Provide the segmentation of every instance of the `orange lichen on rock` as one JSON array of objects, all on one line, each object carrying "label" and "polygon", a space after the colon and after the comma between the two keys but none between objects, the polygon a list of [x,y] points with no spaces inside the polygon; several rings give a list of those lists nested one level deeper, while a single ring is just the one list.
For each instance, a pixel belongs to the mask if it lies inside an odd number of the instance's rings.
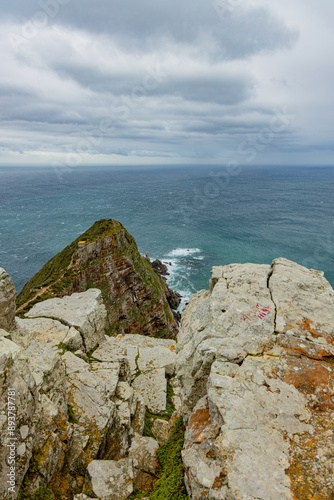
[{"label": "orange lichen on rock", "polygon": [[208,406],[207,408],[199,409],[194,412],[190,421],[189,426],[195,436],[194,442],[201,442],[198,439],[203,430],[209,425],[211,424],[210,412]]}]

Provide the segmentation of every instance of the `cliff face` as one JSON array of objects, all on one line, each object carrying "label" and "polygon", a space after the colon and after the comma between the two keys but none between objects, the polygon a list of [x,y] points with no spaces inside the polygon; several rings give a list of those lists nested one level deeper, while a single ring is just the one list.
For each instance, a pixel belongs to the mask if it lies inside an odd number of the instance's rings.
[{"label": "cliff face", "polygon": [[134,239],[121,224],[114,220],[106,219],[97,222],[88,230],[47,263],[23,288],[17,299],[18,312],[25,313],[37,302],[56,297],[61,297],[77,292],[82,292],[92,287],[100,289],[107,312],[107,330],[110,335],[126,333],[149,335],[159,337],[172,338],[176,336],[178,328],[167,299],[168,293],[168,286],[153,270],[148,260],[140,256]]},{"label": "cliff face", "polygon": [[334,292],[321,272],[307,269],[285,259],[276,259],[271,265],[237,264],[213,268],[209,291],[202,291],[192,297],[182,316],[182,322],[178,340],[177,374],[181,384],[181,397],[183,414],[188,425],[185,437],[185,447],[182,453],[188,492],[191,499],[286,500],[327,500],[334,497],[334,364]]}]

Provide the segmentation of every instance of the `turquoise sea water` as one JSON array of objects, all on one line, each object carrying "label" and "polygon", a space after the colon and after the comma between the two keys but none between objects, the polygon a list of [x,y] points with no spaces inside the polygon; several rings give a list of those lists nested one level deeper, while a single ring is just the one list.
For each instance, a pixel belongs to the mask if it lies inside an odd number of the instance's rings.
[{"label": "turquoise sea water", "polygon": [[194,291],[208,287],[211,266],[236,262],[270,263],[273,258],[282,256],[306,266],[323,270],[328,280],[334,285],[334,202],[333,198],[334,168],[285,167],[279,168],[249,167],[236,171],[228,171],[222,167],[173,167],[152,168],[118,168],[94,167],[75,169],[59,178],[53,168],[0,168],[0,264],[12,277],[18,291],[48,260],[100,218],[114,218],[121,222],[136,239],[140,251],[170,264],[170,285],[183,294],[185,302]]}]

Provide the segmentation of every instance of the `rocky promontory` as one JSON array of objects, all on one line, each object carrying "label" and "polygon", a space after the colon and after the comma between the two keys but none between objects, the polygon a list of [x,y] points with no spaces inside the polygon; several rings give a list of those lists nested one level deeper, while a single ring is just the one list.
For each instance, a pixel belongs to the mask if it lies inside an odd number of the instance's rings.
[{"label": "rocky promontory", "polygon": [[[15,289],[7,273],[0,268],[0,433],[0,497],[6,500],[133,500],[143,498],[154,500],[328,500],[334,497],[334,292],[320,271],[310,270],[285,259],[275,259],[271,265],[235,264],[213,268],[209,290],[202,290],[193,296],[183,312],[177,340],[169,338],[174,331],[165,310],[166,290],[148,261],[126,246],[127,234],[119,225],[115,234],[105,235],[106,221],[99,221],[93,242],[87,235],[68,247],[31,280],[18,297],[20,317],[15,316]],[[126,318],[117,317],[121,330],[112,328],[113,320],[122,310]],[[131,270],[130,276],[116,271],[116,264]],[[118,223],[108,221],[107,226],[112,232]],[[87,286],[95,275],[98,286]],[[166,322],[163,339],[160,320]],[[140,319],[146,310],[148,315],[146,322]],[[138,316],[129,314],[135,305]],[[147,296],[152,282],[149,308]]]},{"label": "rocky promontory", "polygon": [[17,297],[18,313],[26,313],[36,303],[55,297],[62,297],[93,288],[101,290],[103,302],[107,311],[107,329],[110,334],[139,334],[167,338],[176,338],[178,328],[168,301],[170,292],[166,284],[151,267],[150,262],[139,254],[135,239],[128,232],[122,224],[112,219],[104,219],[97,222],[89,229],[48,262],[23,288]]}]

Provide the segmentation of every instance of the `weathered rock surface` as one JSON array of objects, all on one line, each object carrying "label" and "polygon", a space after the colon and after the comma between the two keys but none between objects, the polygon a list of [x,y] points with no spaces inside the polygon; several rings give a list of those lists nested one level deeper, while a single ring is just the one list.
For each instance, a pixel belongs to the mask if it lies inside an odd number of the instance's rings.
[{"label": "weathered rock surface", "polygon": [[125,500],[133,491],[133,473],[132,460],[128,458],[117,461],[109,460],[94,460],[88,465],[87,472],[87,481],[96,496],[103,500]]},{"label": "weathered rock surface", "polygon": [[[72,427],[68,424],[65,385],[65,373],[63,364],[58,356],[50,347],[35,340],[25,349],[7,338],[0,337],[0,370],[1,374],[0,391],[1,396],[0,409],[1,436],[0,449],[1,464],[7,466],[1,467],[1,476],[0,495],[2,499],[16,498],[26,472],[29,477],[28,487],[32,490],[48,484],[55,472],[63,467],[65,444],[70,439]],[[7,488],[7,480],[6,476],[11,459],[7,445],[12,443],[15,462],[15,491],[14,496]],[[9,420],[8,416],[13,416],[14,428],[12,436],[8,425]],[[33,456],[35,461],[34,468],[29,468]]]},{"label": "weathered rock surface", "polygon": [[106,338],[106,340],[93,354],[94,358],[100,361],[119,361],[123,367],[129,362],[132,385],[138,395],[142,396],[144,403],[152,413],[157,414],[163,412],[166,408],[166,402],[167,384],[166,375],[171,375],[174,373],[176,360],[176,342],[169,339],[158,339],[146,336],[128,334],[128,335]]},{"label": "weathered rock surface", "polygon": [[72,327],[67,326],[60,322],[49,318],[24,319],[17,317],[16,320],[18,327],[32,333],[36,337],[43,342],[49,344],[56,349],[59,344],[63,344],[74,350],[84,349],[82,338],[79,331]]},{"label": "weathered rock surface", "polygon": [[159,419],[155,419],[151,429],[152,433],[153,434],[160,445],[164,444],[168,441],[169,433],[169,422],[165,420]]},{"label": "weathered rock surface", "polygon": [[186,485],[191,498],[198,499],[278,500],[285,499],[325,500],[333,497],[334,457],[333,427],[334,407],[333,329],[334,325],[334,293],[322,273],[306,269],[285,259],[276,259],[271,266],[239,264],[213,268],[209,292],[202,291],[192,297],[184,312],[180,334],[177,370],[181,385],[182,410],[188,423],[183,458],[186,471]]},{"label": "weathered rock surface", "polygon": [[75,495],[73,500],[94,500],[90,497],[89,497],[86,495],[82,493],[81,493],[77,495]]},{"label": "weathered rock surface", "polygon": [[176,360],[176,341],[169,339],[160,339],[140,335],[129,334],[106,338],[106,342],[98,349],[94,353],[94,357],[100,360],[106,360],[121,359],[125,356],[129,360],[131,372],[131,377],[134,378],[139,372],[143,373],[162,368],[166,374],[170,375],[174,373]]},{"label": "weathered rock surface", "polygon": [[[95,497],[101,500],[123,500],[138,488],[149,495],[160,472],[156,453],[159,443],[164,443],[182,421],[178,418],[181,411],[187,425],[182,459],[185,469],[185,481],[190,499],[261,500],[327,500],[334,497],[334,364],[334,292],[321,272],[306,269],[285,259],[276,259],[271,265],[237,264],[213,268],[209,291],[201,291],[193,297],[184,312],[178,341],[131,334],[110,337],[105,335],[105,311],[99,290],[90,289],[84,293],[42,302],[31,309],[29,318],[14,320],[11,330],[0,328],[0,459],[6,466],[0,469],[0,496],[6,500],[15,500],[20,489],[22,498],[47,486],[67,500]],[[16,438],[16,495],[10,497],[6,486],[8,467],[8,394],[15,391]],[[167,377],[174,392],[173,401],[177,410],[169,422],[154,418],[146,419],[147,428],[158,440],[142,436],[146,406],[151,413],[166,415]],[[77,353],[66,351],[66,345]]]},{"label": "weathered rock surface", "polygon": [[4,269],[0,267],[0,329],[3,329],[7,331],[12,331],[15,327],[16,298],[16,291],[12,280]]},{"label": "weathered rock surface", "polygon": [[133,470],[134,475],[133,480],[134,488],[146,492],[151,492],[156,481],[157,481],[160,468],[159,462],[157,458],[156,453],[159,447],[159,443],[152,438],[148,437],[144,437],[136,434],[129,451],[129,456],[132,460]]},{"label": "weathered rock surface", "polygon": [[165,372],[163,368],[159,368],[139,375],[133,382],[134,389],[143,397],[145,404],[150,412],[154,414],[164,413],[166,406],[167,384],[165,376]]},{"label": "weathered rock surface", "polygon": [[[136,353],[143,348],[143,369],[150,373],[152,361],[157,353],[157,363],[165,385],[165,374],[175,367],[175,342],[170,340],[151,339],[133,335],[118,343],[103,335],[103,341],[90,357],[83,359],[66,350],[61,357],[60,352],[55,346],[68,337],[76,329],[64,325],[57,320],[40,317],[31,319],[18,319],[18,326],[25,327],[11,332],[0,330],[0,349],[1,371],[5,376],[5,385],[0,386],[0,394],[5,405],[7,386],[16,388],[20,395],[18,402],[22,410],[22,416],[17,416],[21,439],[16,442],[20,465],[16,471],[16,484],[18,493],[24,476],[27,480],[22,490],[24,496],[45,486],[63,492],[64,499],[72,491],[80,491],[84,480],[82,473],[92,460],[123,460],[128,453],[130,437],[143,432],[146,404],[140,393],[131,384],[132,377],[127,353],[132,347]],[[138,483],[146,487],[153,484],[156,478],[145,470],[137,470]],[[0,421],[4,437],[7,421],[4,405]],[[7,451],[2,441],[0,451],[1,459],[5,460]],[[62,311],[58,309],[57,315],[69,318],[69,310]],[[156,351],[158,345],[167,358],[162,360]],[[7,491],[3,490],[3,498],[7,500]],[[48,303],[43,311],[50,310]],[[147,354],[146,349],[151,353],[151,359]],[[135,361],[137,354],[131,359]]]},{"label": "weathered rock surface", "polygon": [[98,346],[104,339],[106,324],[106,310],[103,303],[101,291],[97,289],[90,289],[82,293],[73,293],[72,295],[61,298],[49,299],[36,304],[25,316],[29,318],[40,318],[42,317],[55,319],[61,321],[70,327],[74,327],[81,333],[84,346],[87,352]]}]

